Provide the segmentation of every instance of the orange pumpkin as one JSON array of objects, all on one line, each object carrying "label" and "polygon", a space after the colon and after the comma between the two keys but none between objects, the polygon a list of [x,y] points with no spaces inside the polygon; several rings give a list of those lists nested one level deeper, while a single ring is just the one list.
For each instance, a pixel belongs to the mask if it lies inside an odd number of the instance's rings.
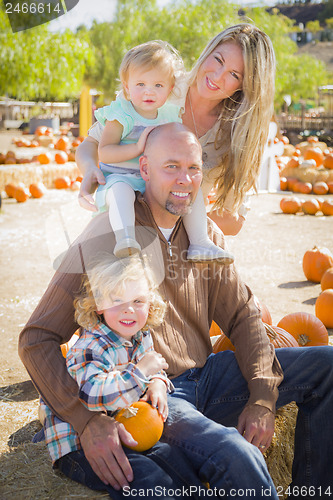
[{"label": "orange pumpkin", "polygon": [[292,177],[287,177],[287,184],[288,190],[293,192],[295,184],[299,182],[300,181],[296,178]]},{"label": "orange pumpkin", "polygon": [[290,214],[295,214],[300,210],[301,206],[301,202],[297,197],[291,196],[293,197],[286,197],[281,199],[280,203],[280,207],[283,213]]},{"label": "orange pumpkin", "polygon": [[213,347],[213,353],[216,353],[227,350],[235,351],[235,348],[230,339],[223,333],[221,333],[221,334],[214,344]]},{"label": "orange pumpkin", "polygon": [[10,198],[14,198],[14,194],[16,189],[16,185],[12,183],[8,183],[10,184],[5,185],[5,191],[9,199]]},{"label": "orange pumpkin", "polygon": [[68,162],[68,156],[66,152],[65,151],[61,151],[55,154],[55,160],[57,164],[66,164],[64,163]]},{"label": "orange pumpkin", "polygon": [[285,177],[280,177],[280,189],[283,191],[287,190],[288,184],[287,178]]},{"label": "orange pumpkin", "polygon": [[333,155],[332,153],[328,153],[325,157],[323,163],[324,167],[331,169],[333,169]]},{"label": "orange pumpkin", "polygon": [[219,327],[215,321],[212,321],[211,326],[209,332],[209,333],[211,337],[220,335],[222,332],[221,328]]},{"label": "orange pumpkin", "polygon": [[300,346],[309,346],[328,345],[328,333],[322,321],[312,314],[305,312],[295,312],[297,313],[292,313],[285,316],[280,320],[277,326],[289,332],[296,340]]},{"label": "orange pumpkin", "polygon": [[38,160],[40,164],[49,164],[51,162],[52,158],[50,154],[48,153],[40,153],[42,154],[38,155]]},{"label": "orange pumpkin", "polygon": [[300,162],[300,161],[299,157],[295,156],[293,156],[288,162],[286,166],[290,168],[295,168],[299,166]]},{"label": "orange pumpkin", "polygon": [[256,295],[254,295],[254,301],[259,310],[261,314],[261,318],[263,322],[267,324],[272,325],[272,320],[271,315],[268,308],[267,307],[264,303],[260,301]]},{"label": "orange pumpkin", "polygon": [[319,142],[319,138],[316,136],[311,135],[311,137],[310,135],[307,139],[307,141],[311,143],[315,143]]},{"label": "orange pumpkin", "polygon": [[273,344],[275,348],[292,347],[298,347],[298,344],[295,338],[285,330],[279,327],[265,324],[266,332],[271,343]]},{"label": "orange pumpkin", "polygon": [[304,154],[304,159],[307,160],[315,160],[317,167],[318,167],[323,164],[324,156],[322,150],[318,147],[311,147],[306,150]]},{"label": "orange pumpkin", "polygon": [[65,343],[60,345],[61,351],[64,358],[66,358],[67,354],[69,350],[75,343],[78,339],[79,337],[80,336],[76,333],[75,332],[68,342]]},{"label": "orange pumpkin", "polygon": [[66,152],[70,147],[70,141],[68,137],[64,136],[63,136],[59,138],[54,147],[55,147],[55,149],[64,151]]},{"label": "orange pumpkin", "polygon": [[150,449],[162,436],[164,424],[163,425],[163,420],[157,409],[152,407],[150,404],[144,401],[139,401],[134,403],[129,407],[121,410],[116,414],[115,419],[124,425],[125,429],[131,434],[133,438],[138,444],[135,446],[128,448],[141,452]]},{"label": "orange pumpkin", "polygon": [[303,257],[303,270],[306,278],[310,281],[320,283],[322,277],[325,271],[329,268],[333,266],[333,256],[329,249],[322,247],[316,247],[316,246],[311,250],[306,251]]},{"label": "orange pumpkin", "polygon": [[322,291],[331,288],[333,289],[333,267],[332,267],[328,269],[327,269],[323,275],[321,281],[321,287]]},{"label": "orange pumpkin", "polygon": [[40,198],[45,194],[47,190],[45,186],[42,182],[38,182],[40,183],[34,183],[30,184],[29,189],[30,193],[33,198]]},{"label": "orange pumpkin", "polygon": [[318,200],[317,200],[314,198],[307,200],[306,201],[302,203],[302,210],[305,214],[314,215],[320,210],[320,206]]},{"label": "orange pumpkin", "polygon": [[320,319],[327,328],[333,328],[333,289],[331,288],[323,291],[319,296],[316,301],[315,306],[315,315]]},{"label": "orange pumpkin", "polygon": [[313,192],[318,195],[328,194],[328,186],[325,182],[321,181],[320,182],[316,182],[313,186]]},{"label": "orange pumpkin", "polygon": [[294,191],[303,194],[310,194],[312,190],[312,184],[309,182],[303,182],[299,181],[301,182],[296,183],[294,187]]},{"label": "orange pumpkin", "polygon": [[[265,329],[270,342],[274,345],[275,348],[290,347],[298,347],[298,344],[296,340],[293,336],[283,329],[276,326],[269,325],[264,323]],[[235,347],[227,336],[223,334],[218,338],[213,347],[213,353],[221,352],[227,350],[235,351]]]},{"label": "orange pumpkin", "polygon": [[66,189],[70,187],[71,183],[71,181],[69,177],[67,176],[63,176],[65,177],[60,177],[55,179],[54,182],[55,188],[58,189]]},{"label": "orange pumpkin", "polygon": [[328,190],[328,192],[331,194],[333,194],[333,182],[328,182],[327,184],[329,192]]},{"label": "orange pumpkin", "polygon": [[25,202],[29,199],[30,195],[28,188],[27,188],[24,186],[18,185],[15,190],[14,194],[14,198],[15,198],[17,202],[21,203]]},{"label": "orange pumpkin", "polygon": [[47,127],[45,126],[38,126],[35,131],[35,135],[38,136],[46,135],[45,134],[47,130]]},{"label": "orange pumpkin", "polygon": [[333,215],[333,200],[324,200],[322,204],[321,209],[323,213],[323,214],[328,216]]}]

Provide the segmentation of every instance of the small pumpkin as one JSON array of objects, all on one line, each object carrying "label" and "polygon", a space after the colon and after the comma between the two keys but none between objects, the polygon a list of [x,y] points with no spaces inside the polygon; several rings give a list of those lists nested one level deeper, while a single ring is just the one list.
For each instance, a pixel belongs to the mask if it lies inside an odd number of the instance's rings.
[{"label": "small pumpkin", "polygon": [[322,150],[318,147],[311,147],[306,150],[304,154],[304,159],[307,160],[315,160],[317,167],[318,167],[323,164],[324,156]]},{"label": "small pumpkin", "polygon": [[63,136],[59,138],[54,147],[58,150],[64,151],[66,152],[70,147],[71,146],[69,138],[65,136]]},{"label": "small pumpkin", "polygon": [[327,269],[323,275],[321,281],[321,290],[323,291],[326,289],[332,288],[333,290],[333,267]]},{"label": "small pumpkin", "polygon": [[71,181],[69,177],[67,176],[63,176],[65,177],[60,177],[55,179],[54,182],[55,188],[58,189],[66,189],[70,187],[71,183]]},{"label": "small pumpkin", "polygon": [[74,333],[68,342],[65,343],[60,345],[61,351],[64,358],[66,358],[67,354],[69,350],[75,343],[78,340],[79,336],[77,333]]},{"label": "small pumpkin", "polygon": [[322,277],[325,271],[329,268],[333,266],[333,256],[330,250],[325,247],[315,247],[311,250],[306,251],[303,257],[303,261],[302,263],[305,276],[309,281],[320,283]]},{"label": "small pumpkin", "polygon": [[333,155],[332,153],[328,153],[325,157],[323,161],[324,168],[325,167],[331,169],[333,169]]},{"label": "small pumpkin", "polygon": [[133,438],[138,444],[135,446],[128,448],[141,452],[150,449],[162,436],[164,426],[162,417],[158,412],[158,410],[145,401],[138,401],[126,408],[121,410],[116,414],[115,419],[124,425],[125,429],[131,434]]},{"label": "small pumpkin", "polygon": [[333,200],[326,200],[322,202],[321,209],[324,215],[328,216],[333,215]]},{"label": "small pumpkin", "polygon": [[52,158],[50,154],[48,153],[42,153],[38,155],[38,160],[40,164],[49,164],[51,162]]},{"label": "small pumpkin", "polygon": [[286,177],[280,177],[280,190],[285,191],[287,190],[288,186],[288,182]]},{"label": "small pumpkin", "polygon": [[313,193],[319,195],[323,195],[328,193],[328,186],[325,182],[321,181],[320,182],[316,182],[313,186]]},{"label": "small pumpkin", "polygon": [[319,201],[314,198],[311,199],[309,199],[302,203],[302,211],[306,214],[311,215],[315,215],[320,209]]},{"label": "small pumpkin", "polygon": [[261,314],[261,318],[263,322],[267,324],[272,325],[272,320],[270,312],[268,308],[264,303],[260,301],[256,295],[254,295],[254,301],[259,310]]},{"label": "small pumpkin", "polygon": [[288,190],[293,192],[294,191],[294,187],[297,182],[299,182],[298,178],[291,177],[287,177],[287,184]]},{"label": "small pumpkin", "polygon": [[296,340],[300,346],[313,346],[328,345],[328,332],[323,322],[314,315],[306,312],[296,312],[284,316],[279,322],[277,326],[289,332]]},{"label": "small pumpkin", "polygon": [[215,321],[212,321],[210,328],[209,333],[211,337],[218,336],[222,333],[222,331],[220,327],[219,327]]},{"label": "small pumpkin", "polygon": [[21,203],[25,202],[29,199],[30,195],[30,193],[27,187],[21,185],[17,185],[16,188],[14,192],[14,198],[15,198],[17,202]]},{"label": "small pumpkin", "polygon": [[14,198],[14,194],[16,189],[16,185],[12,183],[9,183],[5,185],[5,191],[9,199],[10,198]]},{"label": "small pumpkin", "polygon": [[30,193],[33,198],[40,198],[47,192],[47,188],[45,186],[42,182],[37,182],[39,183],[34,183],[30,184],[29,189]]},{"label": "small pumpkin", "polygon": [[296,197],[292,196],[290,197],[286,197],[281,199],[280,203],[280,207],[283,213],[290,214],[296,214],[301,208],[301,201]]},{"label": "small pumpkin", "polygon": [[274,346],[275,348],[292,347],[298,347],[298,343],[294,337],[281,327],[265,324],[266,332],[270,341]]},{"label": "small pumpkin", "polygon": [[323,291],[319,296],[316,301],[315,306],[315,314],[323,323],[327,328],[333,328],[333,289],[330,288]]},{"label": "small pumpkin", "polygon": [[68,156],[66,152],[65,151],[61,151],[55,154],[55,160],[57,164],[66,164],[64,163],[68,162]]},{"label": "small pumpkin", "polygon": [[328,190],[330,191],[327,191],[331,194],[333,194],[333,182],[327,182]]},{"label": "small pumpkin", "polygon": [[295,192],[297,192],[303,194],[310,194],[312,190],[312,184],[309,182],[301,182],[301,181],[295,184]]},{"label": "small pumpkin", "polygon": [[[270,342],[274,345],[275,348],[290,347],[298,347],[298,344],[296,340],[293,336],[283,329],[279,327],[270,325],[264,323],[265,329]],[[213,347],[213,353],[221,352],[227,350],[235,351],[235,348],[230,339],[226,335],[223,334],[218,338]]]}]

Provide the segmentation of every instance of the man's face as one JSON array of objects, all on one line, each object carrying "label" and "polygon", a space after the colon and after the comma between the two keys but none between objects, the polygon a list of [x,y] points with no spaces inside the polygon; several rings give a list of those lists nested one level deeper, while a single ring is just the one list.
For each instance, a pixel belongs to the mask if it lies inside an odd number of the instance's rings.
[{"label": "man's face", "polygon": [[176,132],[172,130],[170,133],[164,132],[153,138],[147,148],[144,156],[140,158],[141,175],[146,182],[145,197],[152,211],[155,221],[160,227],[171,228],[180,216],[188,214],[199,190],[202,179],[202,153],[201,148],[191,133],[187,131]]}]

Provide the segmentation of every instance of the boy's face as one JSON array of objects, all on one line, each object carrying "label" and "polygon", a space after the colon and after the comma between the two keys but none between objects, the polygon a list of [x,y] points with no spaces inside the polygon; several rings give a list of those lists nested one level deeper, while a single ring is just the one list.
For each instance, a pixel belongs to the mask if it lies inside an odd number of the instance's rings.
[{"label": "boy's face", "polygon": [[97,310],[98,314],[103,314],[105,322],[109,328],[123,338],[129,340],[140,330],[145,326],[149,311],[149,300],[148,302],[149,291],[148,284],[144,281],[127,281],[124,285],[124,291],[118,295],[113,295],[102,305],[103,309]]},{"label": "boy's face", "polygon": [[150,119],[156,118],[158,109],[165,103],[173,87],[172,83],[167,75],[162,72],[160,68],[156,68],[148,70],[136,68],[129,71],[128,81],[123,83],[126,91],[128,98],[132,103],[136,111],[145,118]]}]

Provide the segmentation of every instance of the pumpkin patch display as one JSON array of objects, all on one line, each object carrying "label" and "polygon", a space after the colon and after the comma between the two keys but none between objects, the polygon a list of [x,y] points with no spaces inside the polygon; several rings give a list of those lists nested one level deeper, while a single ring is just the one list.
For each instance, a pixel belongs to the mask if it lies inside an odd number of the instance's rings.
[{"label": "pumpkin patch display", "polygon": [[322,322],[327,328],[333,328],[333,289],[330,288],[323,291],[319,296],[316,301],[315,306],[315,314]]},{"label": "pumpkin patch display", "polygon": [[321,247],[319,248],[315,246],[312,250],[306,251],[303,257],[303,261],[302,263],[305,276],[309,281],[320,283],[322,277],[324,273],[328,268],[333,267],[333,256],[329,249],[325,247]]},{"label": "pumpkin patch display", "polygon": [[162,436],[164,426],[162,418],[157,409],[152,407],[150,404],[144,401],[138,401],[126,408],[121,410],[116,414],[115,419],[124,425],[125,429],[131,434],[133,438],[138,444],[135,446],[128,448],[141,452],[150,449]]},{"label": "pumpkin patch display", "polygon": [[305,312],[295,312],[285,316],[279,321],[277,326],[284,329],[294,337],[299,345],[300,346],[319,346],[328,345],[328,333],[326,328],[322,321],[315,315]]}]

